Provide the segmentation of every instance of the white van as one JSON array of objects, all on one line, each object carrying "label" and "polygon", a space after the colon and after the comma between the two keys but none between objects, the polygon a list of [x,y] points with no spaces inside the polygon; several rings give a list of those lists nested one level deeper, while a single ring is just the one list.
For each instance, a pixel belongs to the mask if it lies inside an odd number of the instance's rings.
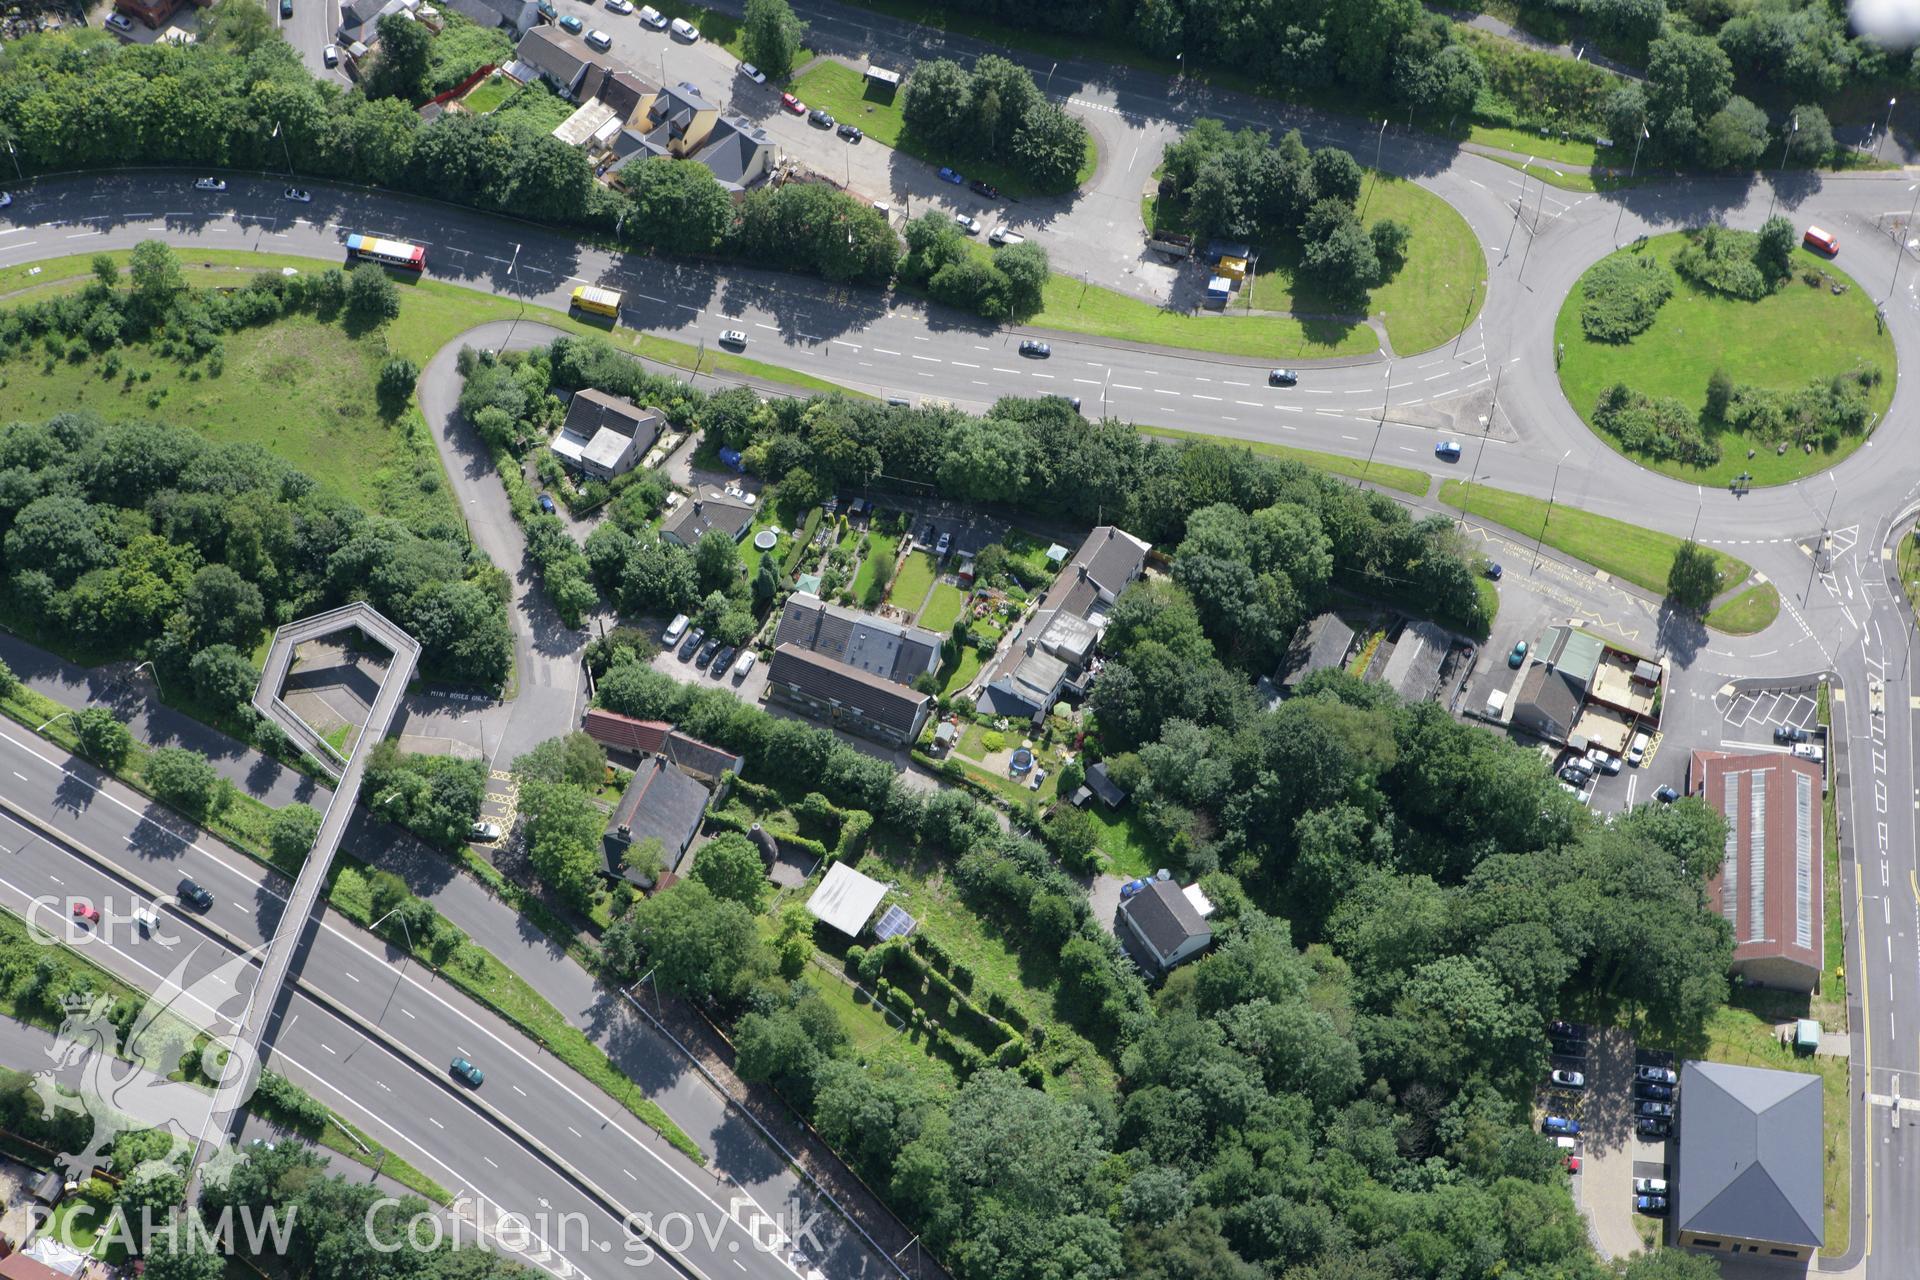
[{"label": "white van", "polygon": [[991,245],[998,247],[1025,243],[1025,237],[1002,225],[994,228],[988,238]]},{"label": "white van", "polygon": [[757,661],[757,653],[750,649],[743,652],[733,667],[733,674],[736,679],[742,679],[751,673]]},{"label": "white van", "polygon": [[1625,756],[1626,763],[1638,768],[1644,760],[1649,744],[1649,737],[1644,733],[1637,733],[1632,740]]},{"label": "white van", "polygon": [[648,5],[640,8],[637,16],[641,23],[655,30],[664,29],[669,25],[667,19],[656,9]]},{"label": "white van", "polygon": [[677,643],[688,627],[690,620],[686,614],[678,614],[671,621],[663,636],[663,643],[669,647]]},{"label": "white van", "polygon": [[690,43],[698,42],[700,38],[700,33],[697,27],[682,18],[674,18],[669,26],[673,36],[685,40]]}]

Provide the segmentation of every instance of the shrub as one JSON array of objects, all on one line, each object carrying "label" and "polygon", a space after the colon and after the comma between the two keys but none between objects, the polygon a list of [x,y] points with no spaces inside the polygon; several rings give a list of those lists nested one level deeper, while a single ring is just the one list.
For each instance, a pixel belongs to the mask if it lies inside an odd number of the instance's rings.
[{"label": "shrub", "polygon": [[1708,466],[1718,461],[1721,452],[1717,442],[1705,437],[1694,414],[1683,402],[1671,397],[1654,400],[1619,383],[1604,390],[1594,410],[1594,425],[1614,437],[1625,452],[1661,459],[1670,459],[1697,466]]},{"label": "shrub", "polygon": [[1652,326],[1660,307],[1670,298],[1673,287],[1672,273],[1658,260],[1647,255],[1608,258],[1588,273],[1584,284],[1580,317],[1583,333],[1594,341],[1623,342]]}]

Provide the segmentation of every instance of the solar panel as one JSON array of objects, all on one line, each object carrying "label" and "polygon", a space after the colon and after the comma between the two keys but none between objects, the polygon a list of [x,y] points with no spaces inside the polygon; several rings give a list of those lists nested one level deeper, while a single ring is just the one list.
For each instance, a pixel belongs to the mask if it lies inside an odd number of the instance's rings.
[{"label": "solar panel", "polygon": [[890,905],[875,926],[874,932],[877,939],[884,941],[897,937],[903,937],[910,933],[917,925],[917,921],[899,905]]}]

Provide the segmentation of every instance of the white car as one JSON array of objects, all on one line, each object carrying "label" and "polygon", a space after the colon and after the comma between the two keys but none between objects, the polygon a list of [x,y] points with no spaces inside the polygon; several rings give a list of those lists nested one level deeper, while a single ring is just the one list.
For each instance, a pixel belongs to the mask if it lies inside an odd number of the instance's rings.
[{"label": "white car", "polygon": [[283,191],[283,198],[288,201],[299,203],[312,203],[311,193],[301,189],[290,187]]},{"label": "white car", "polygon": [[682,18],[674,18],[669,25],[672,36],[690,43],[697,43],[700,39],[700,31],[696,26]]},{"label": "white car", "polygon": [[502,828],[496,823],[485,821],[478,821],[471,825],[469,839],[476,842],[492,842],[497,841],[503,836]]},{"label": "white car", "polygon": [[1633,1192],[1637,1195],[1665,1195],[1668,1191],[1668,1183],[1664,1178],[1636,1177],[1633,1181]]},{"label": "white car", "polygon": [[121,13],[114,12],[107,15],[105,22],[108,27],[121,32],[131,32],[132,28],[131,20]]},{"label": "white car", "polygon": [[0,208],[10,207],[13,202],[11,194],[7,192],[0,191]]},{"label": "white car", "polygon": [[990,244],[997,246],[1019,245],[1025,242],[1025,237],[1012,231],[1003,225],[995,228],[988,237]]},{"label": "white car", "polygon": [[974,235],[979,233],[982,225],[978,219],[963,213],[955,213],[954,218],[955,223],[965,234]]},{"label": "white car", "polygon": [[742,347],[746,346],[748,341],[747,335],[743,331],[735,329],[722,331],[719,337],[719,342],[723,345]]},{"label": "white car", "polygon": [[322,52],[323,64],[329,68],[337,67],[339,60],[339,51],[335,45],[329,44],[324,47]]},{"label": "white car", "polygon": [[634,13],[634,7],[630,0],[606,0],[605,7],[608,11],[618,15],[628,15]]},{"label": "white car", "polygon": [[741,63],[740,72],[756,84],[765,84],[768,76],[751,63]]},{"label": "white car", "polygon": [[641,23],[656,30],[665,29],[669,24],[669,20],[662,14],[651,6],[647,5],[641,7],[638,12],[638,18]]},{"label": "white car", "polygon": [[736,679],[743,679],[752,671],[757,662],[757,654],[751,650],[744,651],[733,666],[733,674]]},{"label": "white car", "polygon": [[610,49],[612,42],[612,37],[602,30],[595,29],[587,32],[584,38],[587,45],[603,52]]},{"label": "white car", "polygon": [[210,177],[206,177],[196,181],[195,185],[196,189],[206,191],[223,192],[227,190],[227,184],[225,180]]},{"label": "white car", "polygon": [[1583,1089],[1585,1084],[1583,1074],[1577,1071],[1557,1069],[1552,1071],[1551,1076],[1552,1083],[1556,1086],[1569,1089]]},{"label": "white car", "polygon": [[1619,774],[1623,766],[1621,759],[1596,746],[1588,751],[1587,758],[1603,773],[1610,776]]},{"label": "white car", "polygon": [[1645,1064],[1637,1066],[1636,1075],[1638,1079],[1649,1082],[1672,1085],[1677,1083],[1677,1075],[1671,1068]]}]

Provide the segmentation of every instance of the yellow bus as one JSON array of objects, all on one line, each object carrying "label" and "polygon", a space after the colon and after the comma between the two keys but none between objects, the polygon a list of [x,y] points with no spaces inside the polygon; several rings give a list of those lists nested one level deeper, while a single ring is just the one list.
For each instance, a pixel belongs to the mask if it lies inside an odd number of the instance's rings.
[{"label": "yellow bus", "polygon": [[623,296],[619,291],[593,286],[582,285],[575,288],[572,293],[572,305],[582,311],[600,314],[617,319]]}]

